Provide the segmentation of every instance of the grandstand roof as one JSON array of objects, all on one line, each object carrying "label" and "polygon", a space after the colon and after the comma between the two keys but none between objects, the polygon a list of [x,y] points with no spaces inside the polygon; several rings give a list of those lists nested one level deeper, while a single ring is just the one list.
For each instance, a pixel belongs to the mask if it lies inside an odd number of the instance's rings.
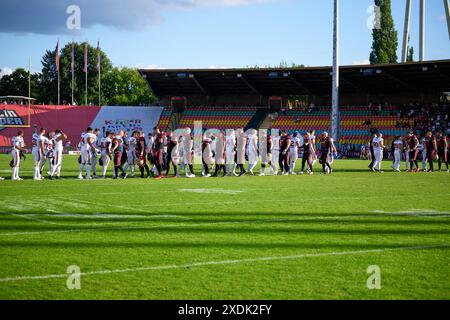
[{"label": "grandstand roof", "polygon": [[[212,69],[143,69],[139,70],[157,96],[177,96],[202,95],[209,96],[232,95],[287,96],[292,95],[329,95],[331,90],[331,67],[304,67],[300,68]],[[340,66],[340,93],[388,94],[394,92],[421,92],[425,93],[450,91],[450,60],[439,60],[435,61],[415,62],[400,64],[365,65]]]}]

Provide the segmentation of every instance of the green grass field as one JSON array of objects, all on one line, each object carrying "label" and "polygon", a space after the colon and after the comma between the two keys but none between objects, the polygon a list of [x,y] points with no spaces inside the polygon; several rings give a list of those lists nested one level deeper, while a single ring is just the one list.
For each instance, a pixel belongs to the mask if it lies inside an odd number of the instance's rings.
[{"label": "green grass field", "polygon": [[[165,179],[160,181],[139,179],[78,181],[76,157],[65,157],[63,165],[64,180],[32,182],[32,161],[30,156],[23,165],[21,175],[26,181],[0,181],[0,299],[450,299],[450,173],[391,173],[388,162],[384,162],[385,174],[368,173],[366,162],[357,160],[336,160],[334,175],[223,178]],[[381,290],[367,289],[367,267],[375,264],[381,268]],[[80,290],[68,290],[67,285],[67,267],[77,265],[82,273]],[[0,176],[9,178],[9,156],[3,155],[0,159]]]}]

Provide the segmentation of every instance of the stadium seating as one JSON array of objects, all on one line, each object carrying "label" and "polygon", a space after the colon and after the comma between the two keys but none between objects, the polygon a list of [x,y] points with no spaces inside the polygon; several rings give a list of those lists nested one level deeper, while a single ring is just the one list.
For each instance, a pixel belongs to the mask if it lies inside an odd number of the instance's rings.
[{"label": "stadium seating", "polygon": [[[341,135],[340,144],[346,143],[358,148],[363,144],[367,143],[369,137],[368,133],[371,128],[378,128],[384,135],[386,144],[390,143],[397,134],[402,136],[407,134],[408,129],[403,126],[399,128],[398,123],[413,125],[414,119],[400,119],[396,107],[391,107],[385,108],[376,114],[366,107],[343,106],[340,110],[341,118]],[[203,121],[203,128],[206,129],[210,128],[225,129],[245,128],[258,109],[254,108],[195,107],[197,108],[188,108],[183,114],[178,127],[194,127],[194,121]],[[272,128],[281,129],[285,129],[292,134],[297,131],[302,132],[308,131],[314,129],[318,135],[325,131],[330,130],[330,111],[329,107],[319,107],[310,112],[303,110],[290,110],[280,113],[272,123]],[[171,113],[171,107],[165,107],[159,121],[159,128],[166,129],[170,119]]]},{"label": "stadium seating", "polygon": [[172,110],[170,107],[166,107],[164,108],[158,123],[158,127],[163,130],[166,130],[169,123],[172,112]]},{"label": "stadium seating", "polygon": [[[396,126],[400,120],[399,116],[395,112],[395,108],[391,107],[384,110],[375,115],[366,107],[341,107],[340,113],[341,117],[341,135],[340,144],[346,143],[358,147],[368,142],[368,133],[371,128],[378,128],[384,135],[386,144],[390,143],[396,135],[407,135],[408,128],[400,128]],[[320,109],[311,112],[296,110],[291,110],[278,116],[272,123],[273,128],[285,129],[291,133],[297,131],[302,132],[315,129],[317,135],[325,131],[330,130],[330,109],[318,108]],[[402,123],[408,122],[412,127],[413,119],[406,120],[402,119]]]},{"label": "stadium seating", "polygon": [[188,109],[184,112],[178,127],[194,127],[194,121],[202,121],[204,130],[212,128],[223,130],[228,129],[245,128],[256,112],[257,108],[231,108],[233,109],[204,107],[203,108]]}]

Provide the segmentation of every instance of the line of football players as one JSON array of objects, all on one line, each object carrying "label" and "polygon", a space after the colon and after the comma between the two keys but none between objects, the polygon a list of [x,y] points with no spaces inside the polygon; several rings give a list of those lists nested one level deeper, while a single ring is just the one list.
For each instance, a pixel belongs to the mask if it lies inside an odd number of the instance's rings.
[{"label": "line of football players", "polygon": [[[99,129],[88,128],[81,135],[78,147],[80,153],[78,179],[108,178],[108,168],[112,167],[114,179],[121,178],[134,177],[138,168],[141,177],[153,177],[157,179],[168,177],[172,168],[174,177],[179,177],[182,172],[188,178],[194,178],[194,141],[190,128],[179,129],[174,132],[162,132],[156,127],[146,136],[142,131],[134,131],[131,135],[121,130],[117,132],[107,131],[103,136]],[[332,174],[331,165],[337,152],[332,138],[325,132],[319,137],[320,153],[316,149],[316,139],[314,131],[306,132],[302,135],[295,133],[291,136],[285,130],[273,138],[266,131],[259,135],[257,130],[250,130],[246,132],[242,129],[212,132],[201,137],[201,150],[202,176],[207,177],[222,175],[242,176],[247,173],[253,175],[255,167],[261,161],[260,176],[266,175],[266,168],[270,168],[269,175],[277,175],[279,170],[282,175],[296,174],[295,167],[301,151],[302,157],[300,174],[306,173],[313,174],[314,165],[318,159],[322,166],[322,172]],[[34,163],[34,180],[42,180],[45,165],[49,162],[49,179],[60,178],[62,163],[63,141],[68,138],[60,129],[48,132],[44,129],[37,130],[35,125],[32,141],[32,152]],[[25,150],[22,130],[12,140],[12,180],[22,180],[19,176],[20,163]],[[100,175],[97,171],[98,166],[102,170]],[[247,162],[249,167],[244,168]]]},{"label": "line of football players", "polygon": [[[406,172],[416,172],[420,171],[418,160],[420,153],[422,158],[422,170],[426,172],[434,172],[434,161],[438,161],[438,170],[442,171],[442,164],[445,164],[447,172],[449,172],[448,154],[449,148],[447,137],[440,131],[434,134],[430,130],[419,142],[419,138],[411,130],[406,137],[397,136],[393,140],[390,151],[393,158],[393,165],[390,167],[396,172],[400,172],[402,157],[405,158]],[[368,168],[375,172],[382,172],[381,167],[384,151],[386,147],[384,144],[384,140],[380,132],[375,132],[371,138],[370,145],[370,151],[372,155],[372,160]]]},{"label": "line of football players", "polygon": [[[46,163],[49,162],[49,170],[48,174],[51,179],[60,177],[61,172],[63,148],[63,140],[68,137],[59,129],[47,133],[43,127],[38,131],[35,125],[32,137],[32,153],[34,164],[34,180],[43,180],[42,172]],[[17,135],[12,140],[12,148],[11,152],[12,158],[10,165],[12,169],[12,180],[22,180],[19,175],[19,171],[21,162],[25,157],[25,146],[23,136],[24,135],[23,131],[19,131]]]}]

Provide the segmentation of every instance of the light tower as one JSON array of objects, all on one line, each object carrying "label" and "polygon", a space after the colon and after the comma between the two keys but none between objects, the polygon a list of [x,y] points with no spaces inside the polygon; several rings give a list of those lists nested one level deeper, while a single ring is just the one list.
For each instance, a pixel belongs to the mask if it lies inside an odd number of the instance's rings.
[{"label": "light tower", "polygon": [[[425,61],[425,23],[426,1],[424,0],[420,0],[420,19],[419,42],[419,61]],[[412,0],[406,0],[405,20],[403,40],[402,55],[402,63],[406,62],[407,58],[408,44],[410,28],[411,4]],[[449,0],[443,0],[446,15],[449,38],[450,40],[450,9]]]},{"label": "light tower", "polygon": [[339,0],[334,0],[334,16],[333,39],[333,59],[332,82],[332,102],[331,125],[331,136],[337,143],[339,140],[340,119],[339,114]]}]

